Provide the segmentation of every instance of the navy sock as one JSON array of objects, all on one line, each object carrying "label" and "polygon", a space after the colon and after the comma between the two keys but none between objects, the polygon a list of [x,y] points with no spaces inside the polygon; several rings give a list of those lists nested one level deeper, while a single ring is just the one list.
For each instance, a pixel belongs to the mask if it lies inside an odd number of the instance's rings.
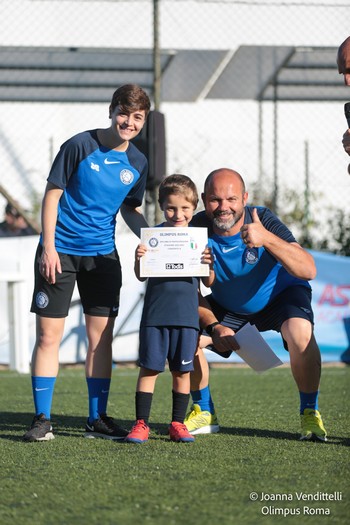
[{"label": "navy sock", "polygon": [[107,405],[109,393],[111,378],[94,378],[90,377],[86,379],[88,388],[89,404],[89,421],[91,424],[94,420],[99,418],[101,414],[105,414],[107,411]]},{"label": "navy sock", "polygon": [[213,414],[214,412],[214,406],[211,395],[209,384],[208,386],[202,389],[195,391],[191,390],[191,394],[193,402],[194,403],[199,405],[202,411],[208,411]]},{"label": "navy sock", "polygon": [[50,377],[32,376],[32,389],[35,408],[36,415],[43,413],[48,420],[51,416],[51,410],[54,388],[56,377]]},{"label": "navy sock", "polygon": [[307,393],[299,392],[300,396],[300,414],[304,414],[303,413],[306,408],[314,410],[318,410],[318,396],[319,392],[318,391],[311,393]]}]

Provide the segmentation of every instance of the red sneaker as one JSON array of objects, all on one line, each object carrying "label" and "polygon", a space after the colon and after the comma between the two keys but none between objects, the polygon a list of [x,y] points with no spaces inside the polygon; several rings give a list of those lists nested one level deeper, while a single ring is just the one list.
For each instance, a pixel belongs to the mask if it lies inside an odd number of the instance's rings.
[{"label": "red sneaker", "polygon": [[177,422],[172,422],[169,427],[169,431],[170,437],[171,440],[177,442],[193,442],[195,439],[189,432],[187,428],[183,423]]},{"label": "red sneaker", "polygon": [[139,444],[147,441],[149,436],[150,429],[148,425],[146,424],[144,420],[137,420],[135,424],[132,428],[129,434],[125,437],[125,441],[127,442],[134,443],[139,443]]}]

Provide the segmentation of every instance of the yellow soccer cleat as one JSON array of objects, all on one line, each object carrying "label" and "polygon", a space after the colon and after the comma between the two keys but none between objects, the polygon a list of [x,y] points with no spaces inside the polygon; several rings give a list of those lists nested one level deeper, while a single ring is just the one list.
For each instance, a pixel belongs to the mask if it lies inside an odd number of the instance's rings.
[{"label": "yellow soccer cleat", "polygon": [[191,435],[206,434],[215,433],[219,432],[220,428],[218,422],[216,414],[212,414],[208,411],[202,411],[198,404],[193,404],[189,412],[186,416],[184,423]]},{"label": "yellow soccer cleat", "polygon": [[300,440],[319,440],[323,442],[327,441],[327,434],[323,424],[321,416],[318,410],[308,409],[304,409],[303,415],[301,413],[301,435]]}]

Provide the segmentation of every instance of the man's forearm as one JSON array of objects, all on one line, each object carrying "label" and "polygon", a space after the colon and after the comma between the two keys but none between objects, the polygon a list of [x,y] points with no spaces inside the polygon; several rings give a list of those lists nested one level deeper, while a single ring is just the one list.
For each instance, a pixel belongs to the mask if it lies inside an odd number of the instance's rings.
[{"label": "man's forearm", "polygon": [[313,280],[316,276],[316,266],[313,257],[297,243],[289,243],[273,236],[275,241],[275,242],[264,246],[284,267],[288,272],[295,277],[306,280]]}]

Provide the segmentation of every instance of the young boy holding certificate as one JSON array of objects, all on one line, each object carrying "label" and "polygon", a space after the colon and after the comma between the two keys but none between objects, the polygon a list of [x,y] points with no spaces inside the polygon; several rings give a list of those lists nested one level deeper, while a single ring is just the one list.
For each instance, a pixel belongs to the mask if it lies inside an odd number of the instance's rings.
[{"label": "young boy holding certificate", "polygon": [[[140,368],[135,397],[136,411],[136,423],[124,441],[134,443],[142,443],[148,440],[150,430],[148,423],[156,380],[160,372],[164,371],[166,359],[172,374],[172,416],[169,428],[170,440],[178,442],[191,442],[195,439],[188,431],[184,422],[190,395],[190,373],[193,369],[193,360],[197,348],[199,328],[198,311],[198,296],[199,280],[196,276],[188,277],[172,277],[152,277],[148,279],[140,328],[139,364]],[[159,205],[164,213],[165,221],[158,227],[188,227],[198,203],[198,195],[196,186],[188,176],[175,174],[164,179],[159,188]],[[202,278],[203,284],[208,287],[214,282],[213,259],[210,249],[206,248],[203,253],[201,262],[210,266],[209,276]],[[148,250],[144,244],[138,244],[135,254],[135,274],[139,280],[146,280],[140,276],[140,260]]]}]

